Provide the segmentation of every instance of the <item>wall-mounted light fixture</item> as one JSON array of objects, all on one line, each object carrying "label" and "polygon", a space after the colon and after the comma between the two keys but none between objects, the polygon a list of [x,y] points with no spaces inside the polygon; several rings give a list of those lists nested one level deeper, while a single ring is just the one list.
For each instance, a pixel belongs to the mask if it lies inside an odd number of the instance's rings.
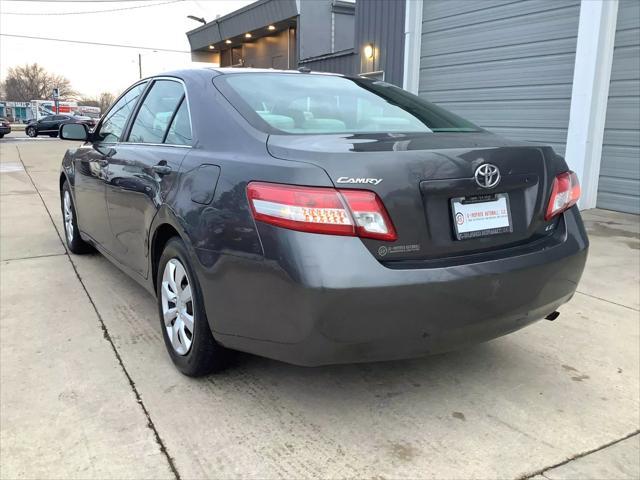
[{"label": "wall-mounted light fixture", "polygon": [[273,25],[270,25],[266,28],[270,31],[273,31],[277,28]]},{"label": "wall-mounted light fixture", "polygon": [[225,41],[226,44],[230,44],[233,42],[229,39],[228,39],[226,40]]},{"label": "wall-mounted light fixture", "polygon": [[374,46],[371,44],[366,44],[364,47],[363,51],[365,58],[369,59],[369,60],[373,59],[374,55]]},{"label": "wall-mounted light fixture", "polygon": [[244,35],[246,39],[247,37],[247,39],[252,38],[252,34],[250,33],[244,33],[246,34]]},{"label": "wall-mounted light fixture", "polygon": [[211,50],[215,49],[215,46],[213,45],[209,45],[209,47],[207,47]]}]

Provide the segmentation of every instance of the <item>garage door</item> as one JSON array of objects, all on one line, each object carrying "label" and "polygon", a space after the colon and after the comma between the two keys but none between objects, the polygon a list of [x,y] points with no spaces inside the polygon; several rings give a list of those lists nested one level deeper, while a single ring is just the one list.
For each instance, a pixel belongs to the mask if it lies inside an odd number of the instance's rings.
[{"label": "garage door", "polygon": [[505,0],[424,0],[419,94],[427,99],[455,112],[494,132],[516,139],[548,143],[560,153],[564,155],[568,125],[580,5],[578,0],[529,0],[516,2]]},{"label": "garage door", "polygon": [[603,145],[597,203],[597,207],[631,213],[640,214],[640,3],[636,0],[621,0],[619,5],[611,79]]}]

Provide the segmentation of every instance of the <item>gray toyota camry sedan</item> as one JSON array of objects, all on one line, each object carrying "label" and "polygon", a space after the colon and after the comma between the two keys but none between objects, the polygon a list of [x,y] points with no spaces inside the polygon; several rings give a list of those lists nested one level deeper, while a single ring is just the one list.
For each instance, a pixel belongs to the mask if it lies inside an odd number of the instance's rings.
[{"label": "gray toyota camry sedan", "polygon": [[124,92],[91,132],[84,124],[63,124],[60,138],[85,142],[65,154],[59,181],[67,247],[78,254],[96,249],[156,296],[160,323],[169,355],[180,372],[199,376],[224,367],[227,349],[244,351],[300,365],[315,365],[408,358],[454,349],[507,334],[546,317],[554,320],[557,308],[573,297],[587,257],[588,241],[576,203],[581,193],[577,177],[553,149],[544,145],[507,140],[395,86],[370,79],[304,72],[244,69],[199,69],[173,72],[141,80]]}]

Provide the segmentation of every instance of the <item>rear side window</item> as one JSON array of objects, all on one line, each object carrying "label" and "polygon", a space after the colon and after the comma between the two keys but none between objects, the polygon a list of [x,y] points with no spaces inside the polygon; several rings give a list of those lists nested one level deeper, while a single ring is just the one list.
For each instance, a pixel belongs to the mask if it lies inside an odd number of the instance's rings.
[{"label": "rear side window", "polygon": [[138,98],[144,90],[146,83],[142,83],[133,87],[128,91],[114,104],[105,117],[100,127],[98,135],[102,142],[114,143],[119,141],[121,137],[128,119],[137,102]]},{"label": "rear side window", "polygon": [[178,82],[169,80],[156,80],[141,105],[132,126],[128,141],[138,143],[153,143],[158,144],[162,143],[166,134],[174,114],[184,95],[184,90],[182,84]]},{"label": "rear side window", "polygon": [[459,132],[480,131],[478,127],[454,114],[447,111],[401,89],[385,82],[343,77],[334,75],[319,75],[280,73],[244,73],[238,74],[219,75],[214,82],[224,95],[253,126],[268,133],[310,134],[389,133],[410,133]]},{"label": "rear side window", "polygon": [[189,116],[189,112],[186,98],[183,98],[179,108],[170,126],[164,143],[175,145],[190,145],[192,139],[191,124]]}]

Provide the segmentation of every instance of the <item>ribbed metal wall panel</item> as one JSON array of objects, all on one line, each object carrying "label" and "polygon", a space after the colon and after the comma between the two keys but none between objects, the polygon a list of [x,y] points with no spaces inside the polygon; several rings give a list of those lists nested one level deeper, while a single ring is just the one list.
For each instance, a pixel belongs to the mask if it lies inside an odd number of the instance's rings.
[{"label": "ribbed metal wall panel", "polygon": [[298,62],[300,66],[307,67],[314,71],[338,73],[346,75],[356,75],[357,73],[355,60],[356,56],[351,48],[350,50],[312,59],[306,59]]},{"label": "ribbed metal wall panel", "polygon": [[[370,71],[385,71],[385,81],[402,87],[403,80],[404,44],[405,0],[357,0],[355,10],[355,36],[356,66],[358,73]],[[376,49],[377,56],[374,60],[373,65],[367,65],[367,69],[362,69],[362,49],[367,44],[373,44]]]},{"label": "ribbed metal wall panel", "polygon": [[551,144],[560,154],[564,154],[568,124],[580,7],[580,0],[424,0],[419,94],[424,97],[494,132],[516,139]]},{"label": "ribbed metal wall panel", "polygon": [[614,52],[602,154],[597,203],[597,207],[632,213],[640,214],[640,2],[636,0],[621,0],[619,4]]}]

